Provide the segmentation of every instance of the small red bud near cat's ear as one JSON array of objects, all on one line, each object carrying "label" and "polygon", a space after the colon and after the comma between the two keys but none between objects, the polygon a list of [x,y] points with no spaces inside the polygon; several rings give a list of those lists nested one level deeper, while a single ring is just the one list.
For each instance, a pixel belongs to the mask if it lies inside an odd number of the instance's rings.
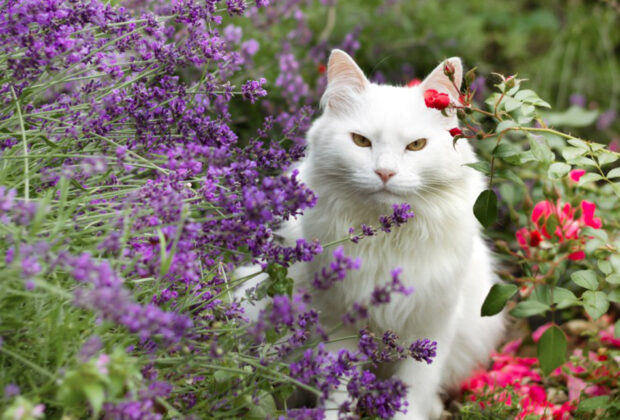
[{"label": "small red bud near cat's ear", "polygon": [[461,129],[457,127],[450,129],[449,132],[453,137],[461,136],[462,138],[463,134],[463,133]]},{"label": "small red bud near cat's ear", "polygon": [[516,84],[515,76],[513,75],[506,77],[504,84],[505,83],[506,90],[512,89]]},{"label": "small red bud near cat's ear", "polygon": [[454,77],[455,71],[454,66],[449,62],[445,62],[443,70],[445,75],[452,81],[454,81]]}]

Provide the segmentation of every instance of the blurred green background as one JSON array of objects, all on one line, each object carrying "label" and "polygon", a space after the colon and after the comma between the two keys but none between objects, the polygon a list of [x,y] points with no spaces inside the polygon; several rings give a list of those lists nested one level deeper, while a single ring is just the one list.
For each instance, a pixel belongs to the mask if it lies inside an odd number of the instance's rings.
[{"label": "blurred green background", "polygon": [[[571,106],[597,112],[579,112],[560,119],[550,116],[553,123],[586,138],[606,143],[618,142],[619,125],[617,115],[620,81],[619,74],[620,32],[619,28],[620,2],[613,0],[471,0],[465,1],[451,0],[377,1],[290,0],[271,2],[272,18],[259,14],[244,26],[244,39],[254,38],[260,42],[260,49],[255,58],[257,73],[265,74],[271,85],[283,71],[277,60],[285,50],[292,52],[299,62],[299,72],[311,90],[309,104],[314,105],[322,90],[320,83],[320,64],[326,61],[328,50],[334,47],[348,48],[365,72],[376,80],[400,85],[415,77],[422,78],[445,57],[461,56],[467,68],[476,67],[481,78],[480,90],[492,87],[494,81],[491,73],[515,74],[530,80],[526,84],[553,105],[554,112],[565,111]],[[275,101],[277,93],[269,96]]]}]

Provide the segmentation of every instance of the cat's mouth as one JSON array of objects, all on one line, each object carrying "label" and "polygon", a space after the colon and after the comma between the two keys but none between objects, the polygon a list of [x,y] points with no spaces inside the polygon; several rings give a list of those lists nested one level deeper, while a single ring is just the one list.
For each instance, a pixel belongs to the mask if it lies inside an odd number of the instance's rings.
[{"label": "cat's mouth", "polygon": [[384,198],[382,199],[391,198],[402,198],[403,196],[399,192],[395,191],[384,185],[383,187],[376,191],[375,191],[373,195],[377,196],[379,198]]}]

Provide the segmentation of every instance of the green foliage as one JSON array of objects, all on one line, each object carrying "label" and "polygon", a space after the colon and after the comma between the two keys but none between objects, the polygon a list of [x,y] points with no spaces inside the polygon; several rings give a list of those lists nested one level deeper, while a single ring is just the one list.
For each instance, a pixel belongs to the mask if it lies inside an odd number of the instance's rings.
[{"label": "green foliage", "polygon": [[475,203],[473,209],[474,214],[480,223],[485,227],[491,226],[497,218],[497,198],[495,192],[492,190],[485,190],[480,194]]},{"label": "green foliage", "polygon": [[494,284],[482,305],[481,312],[481,316],[491,316],[500,312],[505,306],[507,302],[518,290],[517,286],[509,284]]},{"label": "green foliage", "polygon": [[539,360],[542,371],[547,375],[566,361],[567,343],[565,333],[557,326],[553,325],[547,329],[539,339],[537,349],[537,356]]}]

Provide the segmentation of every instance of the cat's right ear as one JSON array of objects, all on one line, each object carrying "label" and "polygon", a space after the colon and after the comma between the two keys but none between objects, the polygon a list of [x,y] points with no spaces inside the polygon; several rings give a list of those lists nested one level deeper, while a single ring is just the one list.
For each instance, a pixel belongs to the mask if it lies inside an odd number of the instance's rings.
[{"label": "cat's right ear", "polygon": [[357,95],[367,88],[369,82],[361,70],[352,58],[345,52],[338,49],[333,49],[330,55],[327,68],[327,75],[328,83],[324,94],[321,100],[322,107],[328,110],[336,112],[341,112],[345,111],[352,106],[352,103]]}]

